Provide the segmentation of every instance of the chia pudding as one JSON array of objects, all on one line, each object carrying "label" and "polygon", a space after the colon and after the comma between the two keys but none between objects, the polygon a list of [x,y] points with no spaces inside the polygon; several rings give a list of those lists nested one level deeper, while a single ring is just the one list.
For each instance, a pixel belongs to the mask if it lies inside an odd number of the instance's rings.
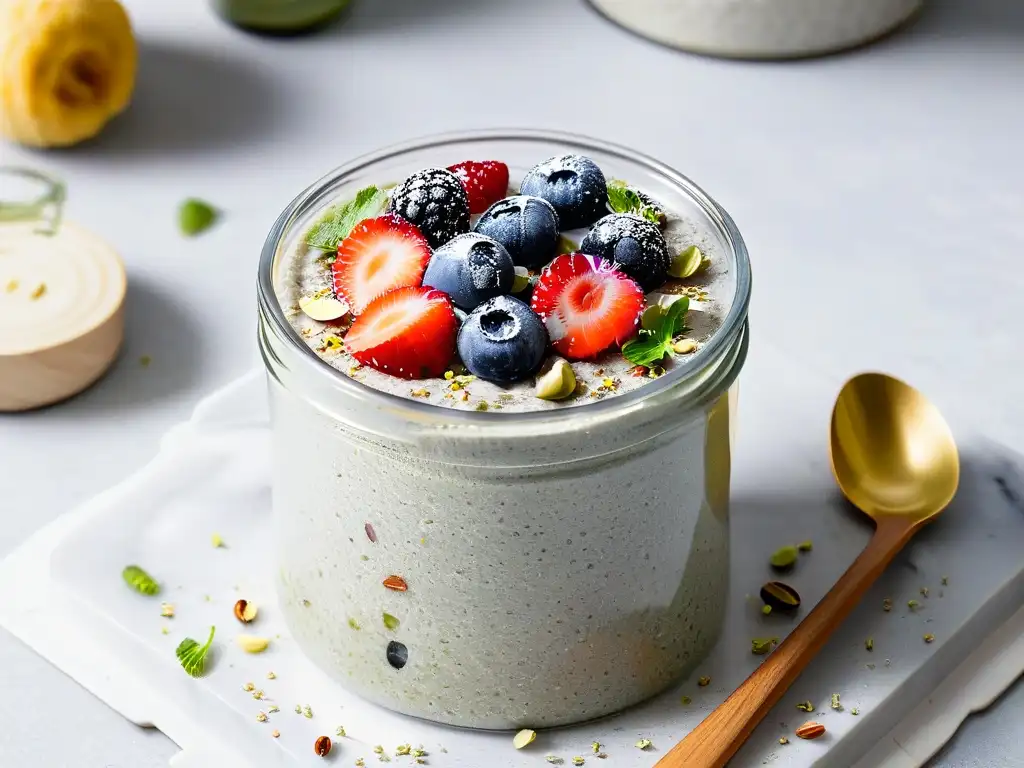
[{"label": "chia pudding", "polygon": [[549,727],[598,717],[654,695],[693,670],[714,643],[721,625],[728,580],[728,502],[734,382],[745,357],[749,272],[742,240],[727,214],[682,175],[618,147],[553,135],[482,133],[410,145],[356,161],[309,189],[282,215],[265,248],[260,277],[261,344],[270,379],[280,599],[290,630],[310,658],[347,688],[391,709],[446,723],[481,728]]}]

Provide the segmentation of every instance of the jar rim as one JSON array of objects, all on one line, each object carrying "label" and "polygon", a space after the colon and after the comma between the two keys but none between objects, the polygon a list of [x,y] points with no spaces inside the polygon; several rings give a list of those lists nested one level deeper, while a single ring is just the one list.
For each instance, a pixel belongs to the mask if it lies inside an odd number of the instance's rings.
[{"label": "jar rim", "polygon": [[[270,324],[274,334],[322,376],[346,393],[386,407],[392,412],[405,412],[418,421],[443,415],[444,420],[454,425],[503,426],[606,416],[635,406],[683,383],[693,381],[712,363],[722,358],[742,335],[750,302],[751,272],[747,249],[735,222],[725,209],[688,177],[654,158],[617,144],[574,133],[522,128],[502,128],[432,134],[390,145],[359,156],[329,172],[309,186],[293,199],[273,224],[262,248],[257,286],[259,308],[264,320]],[[735,293],[730,307],[720,327],[697,353],[656,380],[627,393],[570,408],[519,412],[447,409],[376,389],[345,375],[320,358],[301,338],[286,316],[274,284],[275,261],[293,220],[310,206],[316,204],[323,192],[343,179],[377,163],[405,153],[467,143],[501,140],[554,143],[582,153],[598,152],[643,166],[676,184],[718,228],[731,252],[735,274]]]}]

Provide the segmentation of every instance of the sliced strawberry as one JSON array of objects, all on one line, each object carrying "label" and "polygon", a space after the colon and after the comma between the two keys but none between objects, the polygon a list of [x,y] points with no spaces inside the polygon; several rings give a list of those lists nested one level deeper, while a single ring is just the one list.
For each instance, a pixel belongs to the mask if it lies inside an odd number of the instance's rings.
[{"label": "sliced strawberry", "polygon": [[391,290],[372,301],[354,321],[344,340],[346,350],[359,362],[396,377],[408,379],[436,377],[442,375],[454,356],[458,323],[451,301],[445,293],[428,287],[408,286]]},{"label": "sliced strawberry", "polygon": [[507,165],[498,161],[465,161],[448,167],[461,181],[469,199],[470,214],[484,213],[490,205],[507,196],[509,180],[509,170]]},{"label": "sliced strawberry", "polygon": [[532,309],[545,321],[553,348],[568,359],[584,359],[593,357],[614,344],[622,344],[634,335],[644,303],[644,295],[640,287],[630,278],[600,258],[579,253],[558,255],[543,271],[533,291],[531,302]]},{"label": "sliced strawberry", "polygon": [[359,315],[373,299],[394,288],[420,285],[425,268],[431,256],[431,251],[426,239],[415,225],[394,214],[387,214],[376,218],[363,220],[354,227],[349,235],[339,244],[337,257],[332,266],[334,292],[347,302],[353,314]]}]

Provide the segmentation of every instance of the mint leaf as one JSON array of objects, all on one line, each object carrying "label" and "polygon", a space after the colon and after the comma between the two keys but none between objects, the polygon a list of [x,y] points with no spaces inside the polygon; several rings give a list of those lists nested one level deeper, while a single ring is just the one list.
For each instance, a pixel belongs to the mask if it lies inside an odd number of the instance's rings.
[{"label": "mint leaf", "polygon": [[639,215],[655,224],[661,224],[665,214],[655,205],[651,199],[641,195],[638,191],[626,186],[609,186],[607,190],[608,194],[609,207],[616,213],[631,213]]},{"label": "mint leaf", "polygon": [[650,329],[641,329],[637,338],[626,342],[622,349],[623,356],[631,363],[648,367],[659,362],[668,354],[674,354],[672,346],[673,338],[686,330],[685,322],[689,301],[686,296],[677,300],[660,316],[653,312],[645,312],[644,318],[650,325]]},{"label": "mint leaf", "polygon": [[210,228],[218,218],[218,213],[210,204],[198,199],[191,198],[184,201],[179,208],[179,228],[183,234],[190,237],[195,236]]},{"label": "mint leaf", "polygon": [[175,653],[185,671],[192,677],[201,677],[204,671],[206,658],[211,647],[215,632],[215,626],[211,626],[209,636],[205,644],[201,646],[196,640],[186,637],[177,647]]},{"label": "mint leaf", "polygon": [[356,224],[365,219],[376,217],[383,212],[388,200],[387,194],[375,186],[371,185],[358,191],[354,199],[332,206],[310,229],[306,235],[306,243],[311,247],[326,251],[335,251],[339,243],[347,237]]},{"label": "mint leaf", "polygon": [[664,358],[667,350],[663,340],[655,334],[642,332],[640,337],[626,342],[621,350],[623,355],[630,363],[647,367],[659,362]]}]

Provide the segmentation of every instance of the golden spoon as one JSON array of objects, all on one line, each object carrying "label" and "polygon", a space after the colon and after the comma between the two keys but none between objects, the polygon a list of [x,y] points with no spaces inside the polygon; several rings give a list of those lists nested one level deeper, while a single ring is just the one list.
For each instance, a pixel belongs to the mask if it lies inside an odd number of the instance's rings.
[{"label": "golden spoon", "polygon": [[656,764],[656,768],[720,768],[728,762],[771,708],[776,704],[898,552],[921,526],[935,518],[952,500],[959,482],[959,457],[952,433],[937,409],[918,391],[898,379],[879,373],[863,373],[845,383],[833,408],[830,433],[830,456],[834,477],[846,498],[876,522],[876,531],[864,550],[824,598],[747,680]]}]

